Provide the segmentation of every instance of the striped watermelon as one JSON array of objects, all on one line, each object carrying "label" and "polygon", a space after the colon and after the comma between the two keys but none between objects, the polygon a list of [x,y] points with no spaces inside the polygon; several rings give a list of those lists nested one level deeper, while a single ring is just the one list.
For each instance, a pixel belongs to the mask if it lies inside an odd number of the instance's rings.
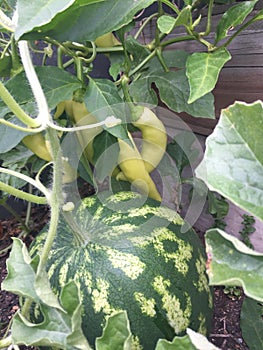
[{"label": "striped watermelon", "polygon": [[[57,236],[52,248],[48,263],[48,271],[52,286],[57,293],[68,280],[74,279],[80,287],[83,307],[83,330],[89,342],[94,345],[96,337],[100,336],[107,316],[119,310],[127,310],[133,336],[133,349],[154,349],[158,338],[172,339],[176,335],[183,335],[187,327],[204,334],[208,332],[212,314],[212,298],[205,272],[205,258],[204,249],[196,233],[191,228],[185,233],[181,232],[183,221],[178,214],[154,201],[132,192],[120,192],[114,195],[102,194],[85,198],[74,214],[71,213],[69,218],[60,220]],[[35,241],[31,249],[33,255],[40,251],[45,238],[45,232],[42,232]]]}]

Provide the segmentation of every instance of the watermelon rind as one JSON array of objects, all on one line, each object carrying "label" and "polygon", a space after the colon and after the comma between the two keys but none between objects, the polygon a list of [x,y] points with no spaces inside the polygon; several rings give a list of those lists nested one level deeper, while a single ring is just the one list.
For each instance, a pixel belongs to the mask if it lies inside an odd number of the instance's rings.
[{"label": "watermelon rind", "polygon": [[[172,340],[175,335],[184,335],[187,327],[206,336],[210,330],[213,303],[211,290],[209,286],[205,268],[206,257],[204,247],[195,231],[191,228],[186,232],[182,232],[183,220],[177,213],[158,202],[133,192],[120,192],[116,194],[104,193],[85,198],[77,209],[65,217],[61,215],[56,237],[49,255],[47,270],[53,290],[58,294],[63,286],[71,280],[75,281],[80,289],[82,308],[83,306],[82,325],[83,331],[89,342],[94,346],[96,338],[101,336],[103,327],[108,316],[122,310],[127,311],[133,338],[133,349],[153,350],[159,338]],[[47,228],[38,235],[31,248],[32,256],[40,253],[45,240]]]}]

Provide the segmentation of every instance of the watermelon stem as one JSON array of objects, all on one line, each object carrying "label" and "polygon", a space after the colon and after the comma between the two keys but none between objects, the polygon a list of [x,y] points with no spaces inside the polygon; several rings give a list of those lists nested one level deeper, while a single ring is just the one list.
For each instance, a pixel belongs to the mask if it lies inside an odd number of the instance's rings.
[{"label": "watermelon stem", "polygon": [[49,255],[51,248],[57,232],[58,222],[59,221],[60,209],[63,203],[62,188],[62,174],[63,168],[62,155],[62,151],[60,147],[60,142],[57,135],[56,131],[50,128],[47,128],[47,134],[49,138],[50,142],[51,150],[54,161],[53,164],[53,186],[50,199],[50,204],[51,212],[49,229],[45,243],[41,254],[39,263],[37,271],[37,275],[41,274],[41,273],[45,268]]},{"label": "watermelon stem", "polygon": [[87,234],[85,231],[85,235],[76,223],[76,222],[72,213],[73,212],[64,212],[64,217],[70,227],[73,234],[74,240],[77,246],[82,246],[89,241],[90,241],[90,238],[87,239]]}]

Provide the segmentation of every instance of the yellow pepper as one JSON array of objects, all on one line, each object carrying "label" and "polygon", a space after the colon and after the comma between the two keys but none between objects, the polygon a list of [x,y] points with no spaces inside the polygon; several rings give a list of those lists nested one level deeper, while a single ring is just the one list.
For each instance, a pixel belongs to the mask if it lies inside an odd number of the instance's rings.
[{"label": "yellow pepper", "polygon": [[58,119],[63,113],[65,111],[68,116],[73,120],[73,101],[71,100],[64,100],[57,104],[56,110],[54,114],[54,119]]},{"label": "yellow pepper", "polygon": [[[79,141],[83,148],[85,156],[86,156],[88,160],[92,163],[93,154],[94,154],[93,148],[92,144],[95,137],[103,131],[103,127],[99,126],[93,128],[87,129],[77,132],[77,134]],[[72,113],[74,121],[76,124],[76,126],[90,125],[98,122],[96,118],[90,113],[88,111],[84,102],[80,103],[78,102],[72,101]]]},{"label": "yellow pepper", "polygon": [[52,161],[52,157],[50,152],[49,149],[48,143],[45,139],[42,133],[36,133],[38,134],[29,135],[24,137],[22,141],[24,145],[40,158],[44,160],[49,162]]},{"label": "yellow pepper", "polygon": [[127,181],[127,180],[131,183],[143,193],[156,200],[161,202],[161,197],[153,181],[150,176],[145,167],[144,162],[130,134],[129,133],[129,138],[133,146],[129,145],[125,140],[118,139],[120,149],[118,161],[119,166],[121,170],[116,177],[117,180],[122,180]]},{"label": "yellow pepper", "polygon": [[142,145],[141,156],[144,161],[145,167],[148,172],[149,173],[155,169],[158,165],[162,158],[165,152],[167,143],[167,136],[165,128],[163,124],[159,118],[148,108],[144,106],[143,112],[137,121],[132,123],[142,132]]}]

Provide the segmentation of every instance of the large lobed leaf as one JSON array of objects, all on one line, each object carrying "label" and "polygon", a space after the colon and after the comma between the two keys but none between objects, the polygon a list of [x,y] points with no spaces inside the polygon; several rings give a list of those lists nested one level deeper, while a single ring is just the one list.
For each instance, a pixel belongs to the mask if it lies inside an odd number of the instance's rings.
[{"label": "large lobed leaf", "polygon": [[25,245],[21,240],[14,238],[12,251],[7,262],[8,275],[2,284],[3,289],[14,293],[20,296],[25,297],[39,305],[43,318],[42,322],[38,323],[32,323],[25,317],[21,311],[17,312],[13,319],[11,331],[12,331],[12,340],[13,344],[21,344],[41,346],[50,346],[68,350],[78,349],[81,350],[92,350],[82,332],[81,325],[81,308],[79,291],[74,281],[70,282],[62,289],[60,296],[60,303],[49,287],[49,283],[44,272],[37,276],[35,272],[37,265],[37,261],[31,259]]},{"label": "large lobed leaf", "polygon": [[129,322],[128,317],[126,311],[121,311],[112,315],[107,319],[103,332],[102,336],[96,339],[96,350],[112,350],[110,349],[119,350],[131,350],[131,338],[132,334],[131,334]]},{"label": "large lobed leaf", "polygon": [[263,125],[263,106],[261,100],[251,104],[247,104],[242,102],[237,102],[231,106],[223,110],[218,124],[215,129],[212,135],[208,136],[204,158],[196,170],[196,175],[204,181],[210,189],[218,192],[233,202],[237,205],[263,220],[263,139],[262,135]]},{"label": "large lobed leaf", "polygon": [[261,302],[263,301],[263,254],[253,251],[235,237],[230,235],[219,229],[211,229],[207,231],[205,238],[206,240],[206,247],[208,259],[207,265],[207,269],[210,285],[219,285],[242,286],[246,295]]}]

